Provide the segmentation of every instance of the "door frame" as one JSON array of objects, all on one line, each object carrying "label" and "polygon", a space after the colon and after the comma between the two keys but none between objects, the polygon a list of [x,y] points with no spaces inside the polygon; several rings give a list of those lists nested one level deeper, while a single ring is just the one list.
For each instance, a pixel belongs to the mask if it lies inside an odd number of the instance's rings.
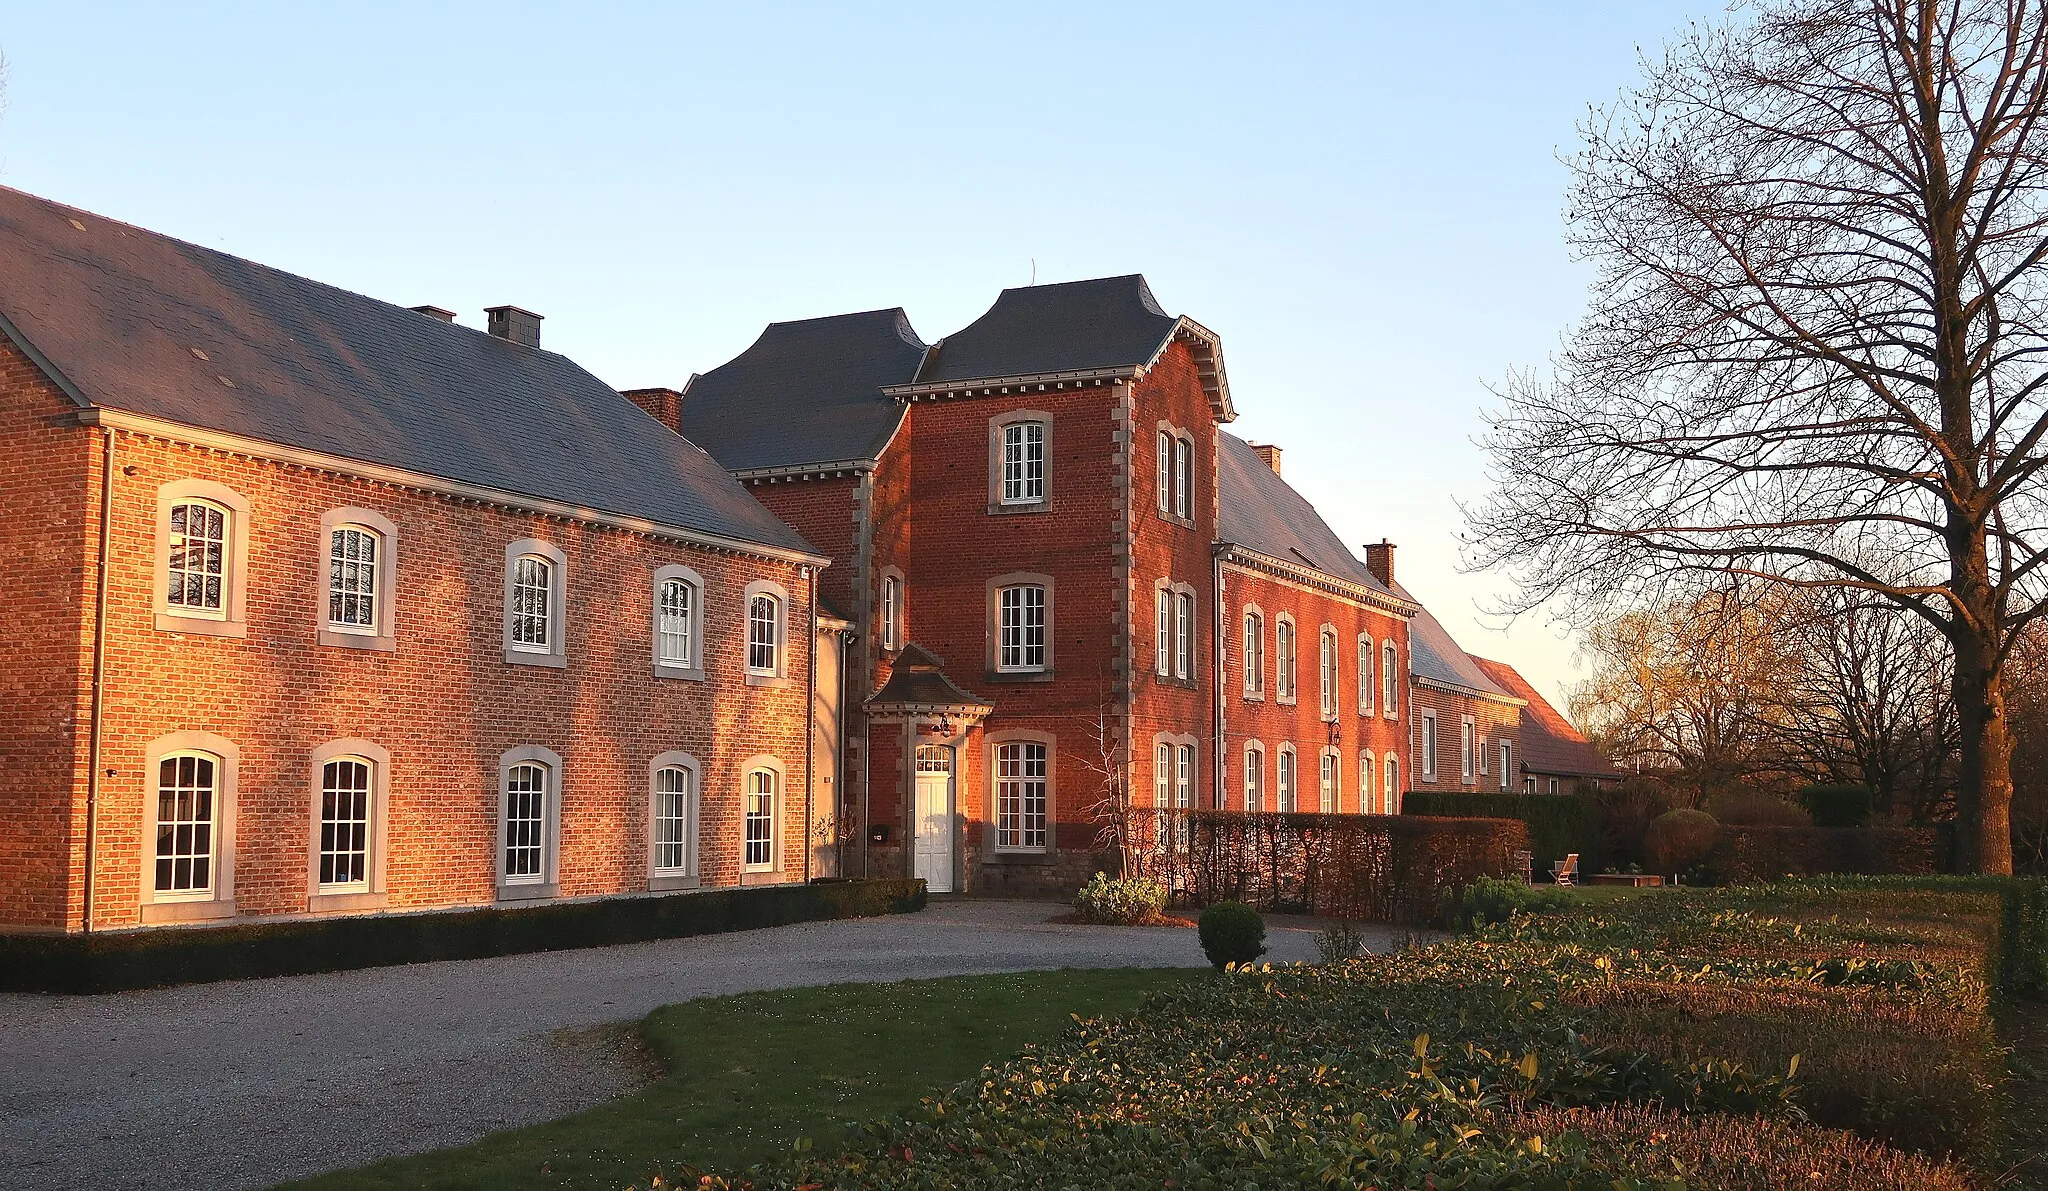
[{"label": "door frame", "polygon": [[946,828],[945,837],[948,888],[931,892],[958,892],[961,882],[960,759],[963,748],[956,737],[951,740],[934,740],[930,743],[918,743],[913,750],[911,761],[911,812],[912,827],[910,876],[917,877],[924,830],[924,817],[918,809],[918,789],[926,775],[918,766],[918,756],[925,748],[944,749],[948,755],[948,768],[946,774]]}]

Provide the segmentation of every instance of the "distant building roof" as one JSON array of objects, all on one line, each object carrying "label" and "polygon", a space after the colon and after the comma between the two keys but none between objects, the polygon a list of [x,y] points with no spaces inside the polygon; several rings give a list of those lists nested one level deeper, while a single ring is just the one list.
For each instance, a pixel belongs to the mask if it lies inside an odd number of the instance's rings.
[{"label": "distant building roof", "polygon": [[1563,776],[1615,777],[1622,773],[1508,663],[1476,657],[1472,660],[1499,686],[1527,702],[1520,720],[1521,764],[1525,770]]},{"label": "distant building roof", "polygon": [[881,392],[884,387],[911,381],[927,349],[900,308],[770,324],[744,353],[692,380],[683,398],[682,430],[732,472],[745,472],[877,459],[904,417],[905,405]]},{"label": "distant building roof", "polygon": [[0,312],[26,350],[55,371],[74,396],[91,405],[492,490],[651,522],[738,543],[817,555],[801,536],[766,510],[711,457],[565,357],[0,186]]},{"label": "distant building roof", "polygon": [[1305,566],[1392,599],[1407,599],[1374,576],[1326,523],[1311,503],[1269,467],[1246,441],[1223,431],[1219,436],[1219,539],[1288,563]]},{"label": "distant building roof", "polygon": [[973,382],[1078,374],[1127,372],[1149,368],[1178,336],[1194,348],[1203,386],[1220,421],[1234,418],[1218,337],[1192,320],[1165,313],[1141,275],[1132,275],[1005,289],[988,311],[962,330],[941,339],[926,356],[913,381],[894,387],[896,392],[936,391]]},{"label": "distant building roof", "polygon": [[[1409,622],[1410,670],[1417,677],[1452,686],[1483,697],[1516,701],[1520,698],[1493,682],[1475,659],[1461,648],[1437,619],[1425,607]],[[1397,590],[1406,598],[1414,598],[1397,584]]]}]

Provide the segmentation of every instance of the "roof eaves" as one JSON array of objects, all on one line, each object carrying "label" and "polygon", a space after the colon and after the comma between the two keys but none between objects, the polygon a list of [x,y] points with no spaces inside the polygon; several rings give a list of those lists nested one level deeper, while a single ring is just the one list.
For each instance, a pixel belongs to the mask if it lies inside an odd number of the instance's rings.
[{"label": "roof eaves", "polygon": [[1419,614],[1422,606],[1395,595],[1352,582],[1319,569],[1272,556],[1235,542],[1218,542],[1218,552],[1223,561],[1275,573],[1281,576],[1354,601],[1409,617]]},{"label": "roof eaves", "polygon": [[1071,382],[1077,387],[1100,384],[1105,381],[1135,378],[1142,370],[1137,364],[1114,367],[1004,376],[983,377],[944,381],[911,382],[882,388],[883,395],[906,400],[928,397],[971,395],[978,389],[982,395],[991,395],[997,388],[1037,386],[1041,390],[1049,385],[1060,388]]},{"label": "roof eaves", "polygon": [[1197,370],[1204,390],[1209,398],[1217,421],[1224,423],[1233,422],[1237,415],[1232,402],[1219,336],[1190,317],[1180,316],[1140,372],[1149,372],[1176,339],[1186,338],[1197,355]]},{"label": "roof eaves", "polygon": [[753,482],[764,480],[820,478],[837,473],[870,471],[877,465],[877,459],[869,458],[805,463],[755,468],[729,469],[729,474],[740,481]]},{"label": "roof eaves", "polygon": [[238,454],[417,489],[443,495],[549,515],[761,557],[825,567],[831,565],[829,555],[751,541],[609,511],[593,509],[392,466],[368,462],[97,405],[77,413],[80,424],[108,427],[195,446],[228,450]]},{"label": "roof eaves", "polygon": [[81,409],[91,409],[95,403],[28,339],[17,326],[0,311],[0,334],[12,343],[76,405]]},{"label": "roof eaves", "polygon": [[1411,680],[1417,685],[1427,688],[1513,706],[1527,706],[1527,700],[1500,692],[1483,690],[1463,684],[1411,672]]}]

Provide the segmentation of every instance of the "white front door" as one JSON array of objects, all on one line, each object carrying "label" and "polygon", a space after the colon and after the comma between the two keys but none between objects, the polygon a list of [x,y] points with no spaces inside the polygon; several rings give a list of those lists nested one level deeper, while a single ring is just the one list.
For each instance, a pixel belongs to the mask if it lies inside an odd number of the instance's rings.
[{"label": "white front door", "polygon": [[914,876],[924,878],[930,892],[953,892],[954,879],[953,749],[945,746],[919,746],[916,753],[915,794],[915,843]]}]

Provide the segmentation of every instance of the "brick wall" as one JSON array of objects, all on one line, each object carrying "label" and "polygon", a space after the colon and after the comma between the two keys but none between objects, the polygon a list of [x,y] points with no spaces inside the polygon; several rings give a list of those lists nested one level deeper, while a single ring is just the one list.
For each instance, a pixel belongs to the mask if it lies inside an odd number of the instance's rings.
[{"label": "brick wall", "polygon": [[[1486,792],[1500,790],[1498,746],[1503,739],[1511,743],[1515,768],[1520,768],[1519,707],[1510,703],[1452,692],[1417,683],[1413,686],[1412,699],[1416,712],[1410,725],[1410,746],[1414,761],[1406,785],[1410,789]],[[1460,726],[1464,716],[1474,718],[1477,741],[1481,746],[1471,779],[1464,778]],[[1427,779],[1423,753],[1423,713],[1434,712],[1438,723],[1437,752],[1434,780]],[[1520,790],[1519,779],[1510,775],[1511,789]]]}]

